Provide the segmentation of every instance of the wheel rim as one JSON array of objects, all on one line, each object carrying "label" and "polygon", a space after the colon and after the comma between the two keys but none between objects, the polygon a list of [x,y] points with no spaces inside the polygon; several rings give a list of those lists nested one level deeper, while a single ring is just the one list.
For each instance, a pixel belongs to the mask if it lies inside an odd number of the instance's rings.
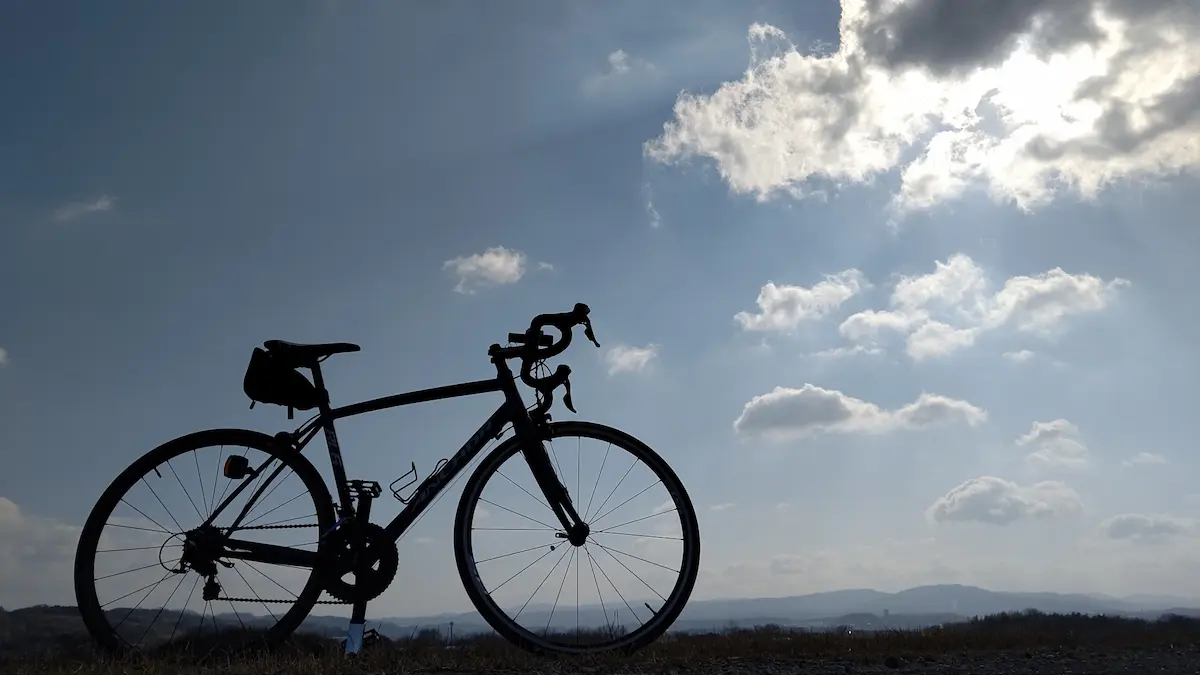
[{"label": "wheel rim", "polygon": [[[184,447],[148,455],[125,471],[102,496],[81,536],[76,571],[78,600],[96,637],[109,648],[144,650],[214,638],[220,632],[223,642],[291,632],[311,607],[315,583],[312,570],[223,558],[220,543],[245,505],[251,504],[234,536],[242,540],[283,545],[315,553],[318,533],[332,526],[331,504],[321,486],[314,495],[304,466],[272,454],[257,442],[244,442]],[[221,475],[226,458],[244,457],[249,467],[264,470],[241,480]],[[247,485],[208,527],[199,527],[243,482]]]},{"label": "wheel rim", "polygon": [[[459,527],[468,591],[495,620],[494,626],[532,647],[550,651],[588,652],[640,646],[660,634],[674,620],[690,593],[698,567],[699,545],[694,510],[679,480],[658,456],[635,440],[600,425],[556,425],[546,446],[556,471],[591,532],[581,547],[567,540],[514,442],[486,459],[464,495],[463,520]],[[528,582],[524,591],[516,589],[523,577]]]}]

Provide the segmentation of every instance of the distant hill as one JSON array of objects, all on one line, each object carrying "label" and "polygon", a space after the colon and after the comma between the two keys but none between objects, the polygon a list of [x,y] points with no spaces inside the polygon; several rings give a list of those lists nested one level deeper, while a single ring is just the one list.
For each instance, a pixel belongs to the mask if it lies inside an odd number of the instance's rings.
[{"label": "distant hill", "polygon": [[[677,632],[708,632],[773,624],[783,626],[818,629],[846,626],[861,631],[916,628],[965,621],[971,618],[1033,609],[1050,614],[1102,614],[1154,619],[1167,613],[1200,618],[1200,601],[1170,596],[1137,596],[1118,598],[1097,594],[1064,594],[1044,592],[1001,592],[963,585],[930,585],[889,593],[868,589],[850,589],[788,597],[691,601],[671,629]],[[85,632],[75,607],[40,606],[0,612],[0,650],[37,645],[48,647],[80,642]],[[476,612],[406,617],[375,618],[368,609],[368,626],[391,638],[403,638],[431,628],[446,634],[452,621],[457,637],[492,631]],[[332,637],[343,637],[348,621],[345,616],[309,615],[301,631]],[[581,609],[580,616],[584,625],[603,626],[605,616],[599,606]],[[529,607],[521,617],[544,624],[550,617],[550,607]],[[551,626],[567,630],[574,627],[575,611],[555,613]],[[183,627],[198,624],[199,614],[185,612],[180,622]],[[218,619],[236,625],[234,616],[218,615]],[[134,620],[143,613],[152,617],[152,610],[139,610]],[[248,624],[252,619],[244,614],[240,618]],[[628,622],[630,617],[620,616],[621,622]]]},{"label": "distant hill", "polygon": [[[954,584],[921,586],[894,593],[865,589],[849,589],[787,597],[690,601],[672,629],[690,631],[719,629],[725,627],[773,624],[817,627],[839,625],[839,618],[846,615],[869,614],[881,617],[886,613],[912,623],[931,625],[944,622],[950,617],[968,618],[1030,609],[1059,614],[1073,613],[1118,615],[1153,619],[1168,611],[1183,615],[1198,614],[1200,610],[1182,609],[1188,607],[1200,607],[1200,600],[1167,596],[1139,596],[1119,598],[1094,594],[1064,594],[1048,592],[1002,592]],[[431,627],[455,622],[455,633],[476,629],[489,630],[481,617],[474,612],[384,619],[387,623],[410,631],[416,626]],[[584,609],[598,625],[602,621],[601,609]],[[546,621],[549,607],[529,615]],[[927,617],[918,621],[912,617]]]}]

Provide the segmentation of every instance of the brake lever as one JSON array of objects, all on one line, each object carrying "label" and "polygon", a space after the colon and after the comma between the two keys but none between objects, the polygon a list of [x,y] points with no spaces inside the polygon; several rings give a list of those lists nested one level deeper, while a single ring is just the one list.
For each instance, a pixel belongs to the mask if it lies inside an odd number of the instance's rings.
[{"label": "brake lever", "polygon": [[587,338],[598,348],[600,347],[600,343],[595,338],[592,325],[589,319],[585,319],[583,323],[585,327],[584,333]]},{"label": "brake lever", "polygon": [[573,405],[571,391],[571,387],[569,377],[564,380],[564,389],[563,404],[573,413],[577,413]]}]

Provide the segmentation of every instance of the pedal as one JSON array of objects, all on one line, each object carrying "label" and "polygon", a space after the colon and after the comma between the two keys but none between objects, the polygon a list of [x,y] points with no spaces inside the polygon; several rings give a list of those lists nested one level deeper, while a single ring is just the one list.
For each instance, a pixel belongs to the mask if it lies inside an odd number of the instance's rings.
[{"label": "pedal", "polygon": [[379,482],[359,480],[348,480],[346,484],[350,496],[357,499],[364,497],[372,499],[378,498],[382,492]]}]

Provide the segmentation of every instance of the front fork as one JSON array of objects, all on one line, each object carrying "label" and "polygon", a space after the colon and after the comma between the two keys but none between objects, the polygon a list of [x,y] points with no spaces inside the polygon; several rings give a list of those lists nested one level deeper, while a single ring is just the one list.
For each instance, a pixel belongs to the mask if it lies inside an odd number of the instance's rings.
[{"label": "front fork", "polygon": [[559,533],[557,537],[569,539],[576,546],[582,545],[590,532],[588,525],[582,521],[572,502],[569,492],[559,479],[542,439],[544,426],[531,420],[527,432],[518,437],[523,445],[522,452],[538,485],[547,499],[550,506],[566,534]]}]

